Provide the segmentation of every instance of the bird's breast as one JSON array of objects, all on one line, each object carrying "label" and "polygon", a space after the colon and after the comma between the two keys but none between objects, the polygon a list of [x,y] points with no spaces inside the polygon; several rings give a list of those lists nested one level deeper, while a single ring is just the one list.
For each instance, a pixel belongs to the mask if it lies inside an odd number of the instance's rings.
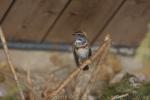
[{"label": "bird's breast", "polygon": [[88,58],[89,52],[89,48],[79,48],[76,52],[80,59],[84,59]]}]

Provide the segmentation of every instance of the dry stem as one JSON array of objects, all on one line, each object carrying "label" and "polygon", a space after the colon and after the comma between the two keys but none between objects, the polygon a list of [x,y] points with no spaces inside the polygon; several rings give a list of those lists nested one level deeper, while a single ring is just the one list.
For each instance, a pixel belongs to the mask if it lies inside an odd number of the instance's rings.
[{"label": "dry stem", "polygon": [[[107,41],[107,45],[106,46],[102,46],[101,49],[101,53],[97,56],[99,56],[97,63],[92,73],[91,78],[88,83],[87,88],[86,86],[85,93],[83,95],[83,96],[87,96],[90,91],[92,88],[94,82],[96,81],[98,73],[100,72],[102,62],[103,62],[107,54],[109,46],[110,46],[111,42],[110,37],[108,41],[106,40]],[[106,37],[106,39],[107,39],[107,38]]]},{"label": "dry stem", "polygon": [[105,40],[105,42],[102,46],[98,48],[96,52],[88,59],[82,64],[81,64],[80,68],[75,67],[78,69],[75,69],[62,83],[56,88],[57,89],[49,93],[47,93],[46,99],[48,99],[48,97],[54,96],[58,94],[61,90],[63,90],[64,87],[72,80],[73,80],[76,75],[78,75],[79,72],[82,71],[83,68],[87,65],[91,64],[97,57],[98,56],[102,53],[104,49],[102,48],[106,48],[110,43],[110,37],[107,35],[105,38],[104,42]]},{"label": "dry stem", "polygon": [[29,85],[28,89],[29,87],[29,96],[30,100],[35,100],[34,94],[33,91],[33,87],[30,73],[30,68],[28,66],[27,75],[27,81]]},{"label": "dry stem", "polygon": [[17,86],[22,100],[26,100],[25,99],[22,88],[21,87],[20,83],[16,74],[16,72],[12,63],[10,59],[10,58],[7,45],[4,34],[1,27],[0,28],[0,36],[4,50],[5,55],[10,68],[15,80]]},{"label": "dry stem", "polygon": [[111,99],[112,100],[120,99],[128,96],[129,94],[127,92],[126,94],[113,96]]},{"label": "dry stem", "polygon": [[[52,75],[50,75],[49,79],[45,82],[44,87],[44,91],[42,93],[42,97],[46,97],[47,93],[49,89],[48,88],[48,82],[49,84],[50,80],[51,82],[54,77],[53,73]],[[43,99],[46,100],[46,99],[47,98]]]},{"label": "dry stem", "polygon": [[92,80],[91,78],[90,83],[96,82],[95,81],[99,72],[101,68],[101,65],[105,58],[107,54],[108,50],[109,47],[111,42],[109,42],[108,45],[103,48],[102,47],[103,51],[102,50],[101,55],[98,55],[101,57],[98,59],[97,68],[96,66],[95,70],[92,71],[94,71],[92,75]]}]

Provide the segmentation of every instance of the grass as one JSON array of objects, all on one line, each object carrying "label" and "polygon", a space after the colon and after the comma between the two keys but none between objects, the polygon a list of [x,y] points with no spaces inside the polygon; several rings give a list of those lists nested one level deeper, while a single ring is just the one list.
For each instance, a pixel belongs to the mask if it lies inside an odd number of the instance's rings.
[{"label": "grass", "polygon": [[[118,100],[150,100],[150,87],[150,83],[144,83],[140,86],[137,88],[132,87],[129,82],[130,81],[128,81],[131,76],[132,75],[127,74],[121,82],[117,83],[107,87],[108,88],[105,88],[101,99],[104,100],[110,100],[112,96],[126,94],[126,93],[130,94],[128,96],[121,99],[115,99]],[[148,97],[149,99],[147,99]]]}]

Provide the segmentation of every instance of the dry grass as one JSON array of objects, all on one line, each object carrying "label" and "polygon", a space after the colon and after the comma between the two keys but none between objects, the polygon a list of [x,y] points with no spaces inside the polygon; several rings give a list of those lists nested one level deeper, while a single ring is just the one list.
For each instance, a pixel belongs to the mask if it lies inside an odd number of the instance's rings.
[{"label": "dry grass", "polygon": [[16,72],[11,60],[10,57],[8,50],[8,49],[5,37],[1,27],[0,28],[0,36],[2,43],[4,51],[4,53],[6,57],[6,59],[9,65],[9,67],[12,73],[14,78],[19,91],[21,99],[24,100],[25,100],[25,99],[21,85],[16,74]]},{"label": "dry grass", "polygon": [[110,53],[109,53],[105,59],[102,65],[101,64],[101,69],[99,73],[99,77],[100,75],[99,79],[102,80],[109,81],[115,76],[113,75],[117,75],[115,74],[119,72],[123,69],[121,67],[120,60],[115,56],[117,55],[114,55]]}]

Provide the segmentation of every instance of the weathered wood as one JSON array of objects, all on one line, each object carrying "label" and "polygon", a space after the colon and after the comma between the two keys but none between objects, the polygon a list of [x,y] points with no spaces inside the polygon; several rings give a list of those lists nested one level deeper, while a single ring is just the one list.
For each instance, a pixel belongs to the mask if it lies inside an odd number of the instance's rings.
[{"label": "weathered wood", "polygon": [[118,12],[114,18],[103,32],[102,34],[97,41],[97,42],[102,41],[106,33],[112,33],[112,37],[113,43],[123,45],[138,45],[141,41],[145,35],[145,34],[147,30],[147,26],[150,21],[150,1],[148,0],[127,0],[123,6],[121,8],[119,12]]},{"label": "weathered wood", "polygon": [[13,0],[0,0],[0,21],[1,21],[5,13],[9,7],[11,3]]},{"label": "weathered wood", "polygon": [[45,42],[49,42],[70,43],[72,40],[72,36],[71,34],[76,31],[82,29],[80,30],[86,31],[90,41],[92,41],[95,36],[111,16],[120,4],[123,1],[121,0],[84,0],[73,0],[62,15],[55,25],[53,29],[49,31],[49,34],[46,39]]},{"label": "weathered wood", "polygon": [[9,40],[18,41],[29,41],[40,42],[46,33],[49,28],[55,20],[65,5],[68,1],[69,0],[17,0],[14,6],[2,24],[2,26],[4,30],[7,35]]},{"label": "weathered wood", "polygon": [[[86,32],[88,37],[90,41],[95,41],[96,37],[98,38],[96,43],[101,43],[102,38],[104,37],[106,33],[112,33],[113,42],[117,44],[136,45],[140,43],[143,38],[145,34],[147,29],[147,25],[150,20],[150,1],[148,0],[91,0],[15,0],[16,1],[12,8],[8,14],[3,20],[2,27],[8,39],[14,41],[31,41],[38,42],[42,41],[47,42],[71,43],[72,39],[73,38],[71,34],[75,31],[80,29]],[[6,12],[9,7],[13,1],[13,0],[0,0],[0,21]],[[123,1],[126,1],[119,11],[115,14],[116,11]],[[69,1],[72,1],[68,6],[66,6]],[[116,14],[115,16],[111,15]],[[68,7],[65,9],[63,8]]]}]

